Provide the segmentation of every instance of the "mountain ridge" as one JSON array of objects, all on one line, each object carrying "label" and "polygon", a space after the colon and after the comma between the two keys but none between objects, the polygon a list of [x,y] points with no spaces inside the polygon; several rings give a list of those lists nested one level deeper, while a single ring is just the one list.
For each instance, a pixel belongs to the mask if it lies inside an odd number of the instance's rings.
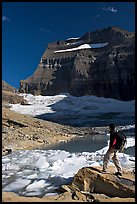
[{"label": "mountain ridge", "polygon": [[17,89],[9,84],[3,80],[2,81],[2,90],[6,91],[10,91],[14,93],[18,90]]},{"label": "mountain ridge", "polygon": [[54,95],[59,94],[63,92],[67,92],[74,96],[91,95],[99,96],[108,98],[113,98],[123,100],[131,100],[135,99],[135,61],[134,57],[135,51],[134,52],[135,44],[135,33],[127,31],[117,27],[110,26],[109,28],[99,29],[93,32],[89,32],[82,36],[78,38],[72,38],[65,40],[57,41],[49,44],[42,57],[38,66],[33,75],[29,77],[25,80],[20,80],[20,87],[19,91],[22,93],[30,93],[36,95]]}]

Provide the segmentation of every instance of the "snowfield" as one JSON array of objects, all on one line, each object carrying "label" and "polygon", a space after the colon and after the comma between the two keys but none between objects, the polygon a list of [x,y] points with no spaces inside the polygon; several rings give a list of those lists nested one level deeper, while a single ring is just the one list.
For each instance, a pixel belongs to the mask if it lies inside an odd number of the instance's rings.
[{"label": "snowfield", "polygon": [[[11,110],[22,113],[23,114],[27,114],[35,116],[40,114],[57,112],[60,111],[64,114],[64,111],[69,111],[73,113],[75,112],[79,112],[82,114],[86,113],[87,114],[91,114],[106,113],[110,112],[117,113],[115,112],[126,113],[130,113],[135,112],[135,101],[122,101],[114,99],[92,96],[85,96],[79,97],[71,96],[70,94],[66,93],[67,94],[63,94],[52,96],[44,96],[38,95],[40,96],[35,96],[31,94],[19,94],[22,96],[32,105],[29,105],[11,104]],[[56,111],[55,109],[54,111],[54,104],[55,106]]]},{"label": "snowfield", "polygon": [[21,94],[31,105],[10,104],[12,105],[11,110],[24,114],[28,114],[34,116],[38,116],[38,117],[43,119],[66,124],[77,125],[88,124],[91,126],[100,125],[104,123],[108,124],[108,120],[112,122],[115,122],[112,120],[117,120],[117,123],[119,120],[119,125],[122,121],[123,125],[125,120],[127,124],[128,123],[131,123],[130,118],[130,117],[134,117],[135,113],[135,101],[122,101],[109,98],[98,97],[94,96],[85,96],[79,97],[71,96],[70,94],[66,93],[62,94],[53,96],[35,96],[31,94]]}]

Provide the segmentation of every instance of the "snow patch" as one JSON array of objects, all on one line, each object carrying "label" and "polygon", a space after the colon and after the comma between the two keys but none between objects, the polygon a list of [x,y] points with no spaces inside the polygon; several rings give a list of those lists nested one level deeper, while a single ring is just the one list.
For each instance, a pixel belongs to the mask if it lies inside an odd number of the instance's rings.
[{"label": "snow patch", "polygon": [[84,44],[74,48],[67,49],[54,51],[54,53],[65,52],[73,51],[78,50],[84,49],[97,48],[105,47],[108,43],[98,43],[96,44]]}]

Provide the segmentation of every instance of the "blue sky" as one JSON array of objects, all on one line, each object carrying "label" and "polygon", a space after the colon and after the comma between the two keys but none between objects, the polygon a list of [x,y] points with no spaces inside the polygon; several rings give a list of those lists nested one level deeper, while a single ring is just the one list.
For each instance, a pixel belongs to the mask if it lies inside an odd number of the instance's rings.
[{"label": "blue sky", "polygon": [[37,67],[41,57],[47,47],[48,43],[58,40],[64,40],[71,37],[79,37],[83,35],[89,31],[94,31],[99,28],[104,28],[110,26],[117,26],[129,31],[135,31],[135,2],[3,2],[2,5],[2,79],[14,87],[19,88],[20,80],[25,79],[33,74]]}]

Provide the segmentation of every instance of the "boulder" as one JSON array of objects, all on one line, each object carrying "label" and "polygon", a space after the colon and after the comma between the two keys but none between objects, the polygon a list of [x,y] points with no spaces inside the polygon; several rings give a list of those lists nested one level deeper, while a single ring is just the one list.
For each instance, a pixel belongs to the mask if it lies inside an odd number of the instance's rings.
[{"label": "boulder", "polygon": [[12,149],[8,148],[2,148],[2,156],[5,156],[12,153]]},{"label": "boulder", "polygon": [[32,104],[27,101],[28,100],[23,99],[20,104],[23,105],[30,105]]},{"label": "boulder", "polygon": [[131,198],[135,198],[135,182],[134,178],[130,179],[125,176],[119,177],[116,176],[112,173],[107,173],[103,174],[102,171],[97,168],[91,167],[85,167],[81,169],[80,169],[76,175],[74,177],[71,184],[62,187],[64,190],[72,193],[72,197],[74,197],[74,199],[81,199],[86,200],[84,201],[91,200],[98,201],[99,199],[116,198],[122,199]]}]

